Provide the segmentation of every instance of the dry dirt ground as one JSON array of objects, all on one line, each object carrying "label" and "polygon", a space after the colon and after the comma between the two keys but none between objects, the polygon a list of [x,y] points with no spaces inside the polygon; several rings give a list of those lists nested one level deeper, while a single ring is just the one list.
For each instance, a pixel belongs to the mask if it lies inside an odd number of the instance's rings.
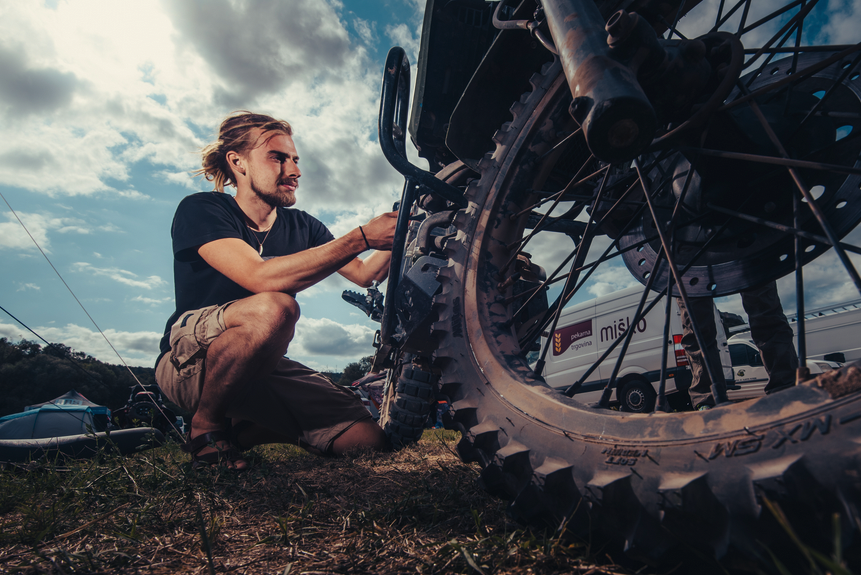
[{"label": "dry dirt ground", "polygon": [[[0,573],[96,574],[100,573],[193,574],[235,573],[284,575],[437,573],[502,574],[664,574],[728,575],[740,571],[693,552],[685,556],[674,550],[662,566],[642,565],[596,540],[581,540],[523,529],[506,518],[505,503],[488,496],[477,484],[479,467],[462,463],[454,453],[458,435],[451,431],[427,431],[419,444],[395,453],[366,453],[335,459],[315,457],[291,446],[265,446],[248,453],[254,467],[242,473],[215,467],[193,470],[176,442],[128,457],[106,454],[89,460],[44,462],[0,467]],[[844,575],[852,573],[837,561],[822,569],[798,554],[768,565],[744,563],[744,573],[805,573]]]},{"label": "dry dirt ground", "polygon": [[630,573],[587,544],[524,531],[506,519],[503,503],[487,496],[476,486],[478,468],[460,462],[453,451],[456,440],[452,432],[428,432],[418,445],[394,454],[364,454],[338,459],[317,458],[289,446],[258,447],[252,453],[253,469],[242,473],[216,468],[191,470],[186,457],[174,444],[129,457],[108,456],[81,462],[56,462],[7,467],[0,474],[0,573],[246,573],[250,574],[397,573]]}]

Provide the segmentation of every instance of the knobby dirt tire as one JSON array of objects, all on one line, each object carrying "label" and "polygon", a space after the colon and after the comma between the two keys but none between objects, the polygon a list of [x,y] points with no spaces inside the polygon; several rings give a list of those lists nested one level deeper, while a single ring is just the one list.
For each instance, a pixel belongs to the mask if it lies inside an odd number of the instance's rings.
[{"label": "knobby dirt tire", "polygon": [[400,448],[416,442],[420,439],[431,411],[436,406],[437,378],[432,372],[422,370],[417,366],[412,364],[403,368],[394,386],[393,393],[386,399],[385,416],[381,424],[393,448]]},{"label": "knobby dirt tire", "polygon": [[[429,365],[429,358],[401,352],[398,354],[399,366],[396,371],[398,379],[390,384],[380,410],[381,416],[380,422],[392,448],[398,449],[417,442],[421,437],[433,409],[437,409],[438,375]],[[454,162],[438,172],[436,177],[455,187],[465,188],[469,179],[475,176],[474,172],[461,162]],[[421,224],[415,220],[410,225],[407,235],[404,259],[399,273],[404,276],[415,261],[422,253],[417,246]],[[420,201],[421,208],[415,206],[413,216],[420,212],[425,213],[425,208],[435,207],[439,210],[445,210],[446,202],[428,195]],[[427,230],[429,236],[434,230]]]},{"label": "knobby dirt tire", "polygon": [[458,449],[461,459],[481,465],[481,483],[490,493],[510,501],[510,513],[521,522],[584,535],[595,529],[623,544],[625,551],[642,558],[656,558],[680,544],[688,544],[718,558],[733,550],[766,558],[769,540],[785,535],[775,513],[783,513],[806,540],[831,548],[835,515],[845,546],[857,540],[861,491],[861,369],[849,366],[779,393],[702,412],[633,414],[589,407],[550,389],[520,356],[519,342],[509,321],[511,305],[500,292],[497,272],[509,258],[512,242],[523,235],[525,217],[511,218],[529,205],[525,191],[564,121],[570,95],[558,62],[532,77],[532,90],[512,107],[513,119],[495,135],[496,149],[481,161],[481,178],[467,187],[468,207],[458,212],[454,221],[458,234],[445,245],[449,264],[438,272],[442,287],[433,304],[439,318],[433,329],[440,342],[433,363],[440,372],[441,392],[452,400],[446,425],[463,433]]}]

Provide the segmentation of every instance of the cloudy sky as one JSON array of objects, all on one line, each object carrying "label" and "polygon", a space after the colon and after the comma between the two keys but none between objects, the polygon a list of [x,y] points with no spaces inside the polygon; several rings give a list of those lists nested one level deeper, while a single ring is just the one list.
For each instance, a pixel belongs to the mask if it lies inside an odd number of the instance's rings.
[{"label": "cloudy sky", "polygon": [[[415,64],[424,0],[291,0],[287,1],[199,0],[117,2],[106,0],[20,0],[0,3],[0,174],[0,191],[8,204],[0,202],[0,305],[49,341],[60,342],[111,363],[119,363],[88,314],[130,365],[152,365],[166,318],[173,312],[173,282],[169,231],[174,209],[183,195],[212,189],[205,181],[189,176],[199,164],[198,149],[213,139],[219,121],[231,111],[248,108],[291,121],[303,169],[298,206],[320,218],[338,236],[391,207],[400,194],[402,178],[386,164],[375,138],[381,69],[389,46],[402,45]],[[289,354],[313,367],[333,371],[372,352],[371,341],[377,325],[340,299],[340,291],[351,286],[336,276],[299,295],[303,315]],[[815,31],[830,42],[858,42],[861,0],[827,0],[832,20],[820,24]],[[593,290],[594,295],[626,286],[631,276],[609,270]],[[37,339],[4,313],[0,317],[0,337]],[[858,297],[833,278],[828,288],[839,297]],[[85,313],[40,252],[37,243],[86,309]]]},{"label": "cloudy sky", "polygon": [[[35,246],[36,241],[92,317],[130,365],[152,365],[165,322],[174,309],[170,230],[174,209],[182,196],[212,188],[188,173],[199,166],[198,150],[212,139],[221,119],[233,110],[249,108],[291,121],[304,172],[298,206],[320,218],[337,236],[390,208],[401,192],[402,178],[388,166],[375,140],[381,74],[386,52],[393,45],[402,45],[415,63],[424,2],[417,0],[180,1],[35,0],[3,3],[0,7],[0,162],[0,191],[31,233],[30,237],[4,202],[0,207],[0,305],[49,341],[60,342],[114,364],[120,362]],[[370,344],[376,325],[339,298],[348,284],[338,276],[300,295],[303,316],[290,354],[320,369],[339,369],[372,351]],[[36,339],[5,314],[0,319],[0,337]]]}]

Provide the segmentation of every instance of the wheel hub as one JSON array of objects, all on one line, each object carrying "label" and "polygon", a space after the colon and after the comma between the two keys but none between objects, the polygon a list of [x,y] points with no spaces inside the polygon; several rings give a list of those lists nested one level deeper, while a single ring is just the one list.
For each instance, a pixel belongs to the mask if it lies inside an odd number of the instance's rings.
[{"label": "wheel hub", "polygon": [[[671,154],[655,155],[648,175],[661,221],[670,222],[674,204],[684,193],[683,210],[674,233],[674,259],[677,267],[692,266],[685,274],[687,292],[694,296],[722,296],[760,285],[789,273],[795,268],[793,237],[785,228],[794,228],[793,197],[801,195],[785,167],[760,162],[756,158],[781,156],[753,110],[745,103],[716,114],[706,134],[703,149],[734,153],[733,157],[702,155],[699,150],[687,149]],[[841,67],[837,64],[794,84],[791,89],[757,98],[758,105],[772,130],[793,159],[846,166],[858,166],[861,138],[856,137],[861,125],[861,92],[857,75],[836,86]],[[839,237],[845,236],[861,218],[861,200],[858,193],[860,177],[821,169],[797,169]],[[628,268],[644,285],[650,277],[660,246],[657,229],[647,210],[621,240],[621,247],[638,247],[622,255]],[[750,91],[765,87],[792,72],[792,57],[772,64],[749,84]],[[811,234],[824,235],[811,210],[802,204],[798,227]],[[825,243],[803,240],[805,264],[831,247]],[[799,57],[795,68],[801,70],[819,61],[824,56],[810,54]],[[833,87],[833,92],[816,115],[801,123],[823,95]],[[665,286],[668,268],[665,263],[658,267],[657,286]],[[738,217],[738,213],[785,227],[781,230]],[[738,89],[728,98],[730,102],[741,95]],[[747,83],[751,75],[740,81]]]}]

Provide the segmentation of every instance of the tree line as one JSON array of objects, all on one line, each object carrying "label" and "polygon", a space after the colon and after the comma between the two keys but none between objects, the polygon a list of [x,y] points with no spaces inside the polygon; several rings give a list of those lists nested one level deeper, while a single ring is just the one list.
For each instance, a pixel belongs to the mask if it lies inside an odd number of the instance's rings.
[{"label": "tree line", "polygon": [[76,351],[62,344],[54,343],[43,346],[25,339],[15,343],[0,337],[0,416],[21,412],[26,406],[46,402],[74,389],[91,401],[114,410],[120,408],[127,402],[131,387],[137,383],[131,373],[144,385],[155,383],[153,368],[113,365],[102,362],[82,352]]},{"label": "tree line", "polygon": [[[104,363],[91,356],[59,343],[43,345],[23,339],[16,343],[0,337],[0,417],[23,411],[26,406],[46,402],[74,389],[91,401],[115,410],[125,405],[128,399],[131,387],[137,383],[129,369],[142,385],[155,384],[154,369],[146,367],[130,367]],[[347,365],[342,373],[328,372],[324,374],[340,385],[349,385],[369,372],[373,358],[369,356]]]},{"label": "tree line", "polygon": [[373,360],[373,356],[362,357],[358,362],[354,362],[347,365],[342,373],[337,378],[330,376],[338,385],[348,386],[353,382],[359,379],[368,373],[372,366]]}]

